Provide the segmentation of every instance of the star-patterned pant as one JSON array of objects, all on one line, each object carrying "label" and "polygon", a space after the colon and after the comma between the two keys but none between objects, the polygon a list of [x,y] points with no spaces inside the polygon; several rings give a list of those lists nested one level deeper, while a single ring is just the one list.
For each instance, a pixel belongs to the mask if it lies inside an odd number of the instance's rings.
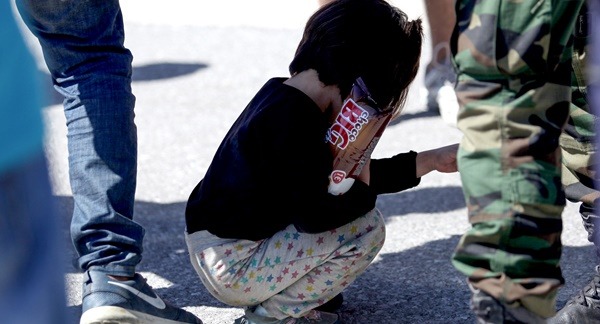
[{"label": "star-patterned pant", "polygon": [[385,226],[383,218],[376,208],[352,222],[334,230],[315,234],[301,233],[292,225],[274,235],[270,238],[259,241],[239,240],[200,250],[194,250],[194,233],[186,236],[191,261],[205,287],[216,298],[222,302],[234,306],[247,306],[262,305],[274,318],[300,317],[339,294],[365,270],[382,248],[385,238]]}]

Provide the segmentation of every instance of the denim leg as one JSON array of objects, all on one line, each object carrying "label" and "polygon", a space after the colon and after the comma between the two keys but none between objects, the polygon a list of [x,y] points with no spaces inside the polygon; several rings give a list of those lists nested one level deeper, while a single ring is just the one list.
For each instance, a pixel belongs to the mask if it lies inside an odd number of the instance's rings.
[{"label": "denim leg", "polygon": [[64,98],[64,108],[68,130],[69,168],[74,204],[71,232],[74,245],[79,255],[78,264],[82,271],[94,266],[116,275],[132,275],[141,258],[144,229],[132,220],[136,185],[137,149],[136,127],[134,123],[134,110],[135,98],[131,90],[132,54],[124,46],[124,27],[119,2],[115,0],[17,0],[17,7],[28,27],[39,40],[56,89]]},{"label": "denim leg", "polygon": [[64,271],[62,258],[64,254],[59,234],[58,221],[52,203],[47,170],[43,154],[41,150],[34,157],[0,174],[0,311],[2,323],[66,323],[66,314],[63,275]]}]

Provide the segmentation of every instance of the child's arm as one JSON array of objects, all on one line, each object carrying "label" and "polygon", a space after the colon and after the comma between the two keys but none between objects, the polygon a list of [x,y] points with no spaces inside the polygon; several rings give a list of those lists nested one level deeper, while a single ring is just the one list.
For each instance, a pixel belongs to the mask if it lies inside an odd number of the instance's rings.
[{"label": "child's arm", "polygon": [[457,172],[457,163],[456,156],[458,147],[458,143],[446,146],[421,152],[416,155],[416,176],[419,178],[430,172],[435,170],[444,173],[448,173]]},{"label": "child's arm", "polygon": [[457,172],[456,157],[456,153],[458,148],[458,144],[454,144],[438,148],[417,153],[413,151],[406,153],[398,154],[390,158],[378,159],[373,159],[365,166],[367,170],[363,169],[363,173],[368,172],[364,175],[361,173],[359,180],[368,184],[377,194],[392,193],[401,191],[418,185],[422,176],[432,171],[436,170],[440,172]]}]

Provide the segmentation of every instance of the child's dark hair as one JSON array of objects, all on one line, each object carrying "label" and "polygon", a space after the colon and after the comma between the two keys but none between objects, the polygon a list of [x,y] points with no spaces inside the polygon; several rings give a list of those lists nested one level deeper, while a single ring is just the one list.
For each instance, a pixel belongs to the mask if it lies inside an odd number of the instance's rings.
[{"label": "child's dark hair", "polygon": [[420,19],[409,21],[405,13],[389,4],[384,0],[336,0],[321,8],[311,16],[306,25],[303,36],[289,69],[292,75],[309,69],[315,69],[324,85],[338,85],[343,99],[347,96],[355,79],[361,77],[371,93],[374,100],[381,106],[391,105],[395,107],[403,105],[408,91],[408,87],[415,77],[419,67],[423,34]]}]

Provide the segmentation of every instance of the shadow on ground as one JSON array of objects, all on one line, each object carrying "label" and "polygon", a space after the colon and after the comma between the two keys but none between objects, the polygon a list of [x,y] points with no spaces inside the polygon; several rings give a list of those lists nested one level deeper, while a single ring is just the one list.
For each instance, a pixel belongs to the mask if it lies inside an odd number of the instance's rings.
[{"label": "shadow on ground", "polygon": [[[179,77],[197,72],[199,70],[207,68],[208,65],[201,63],[189,63],[167,62],[160,63],[156,63],[136,66],[133,67],[132,76],[132,82],[140,82],[167,79]],[[51,77],[46,73],[40,71],[40,80],[42,80],[44,88],[45,88],[47,105],[53,105],[62,104],[64,97],[54,90]]]},{"label": "shadow on ground", "polygon": [[392,194],[380,195],[377,201],[377,208],[381,211],[383,215],[404,215],[410,213],[441,213],[459,209],[465,207],[464,197],[460,186],[448,186],[444,187],[428,187],[415,189]]}]

